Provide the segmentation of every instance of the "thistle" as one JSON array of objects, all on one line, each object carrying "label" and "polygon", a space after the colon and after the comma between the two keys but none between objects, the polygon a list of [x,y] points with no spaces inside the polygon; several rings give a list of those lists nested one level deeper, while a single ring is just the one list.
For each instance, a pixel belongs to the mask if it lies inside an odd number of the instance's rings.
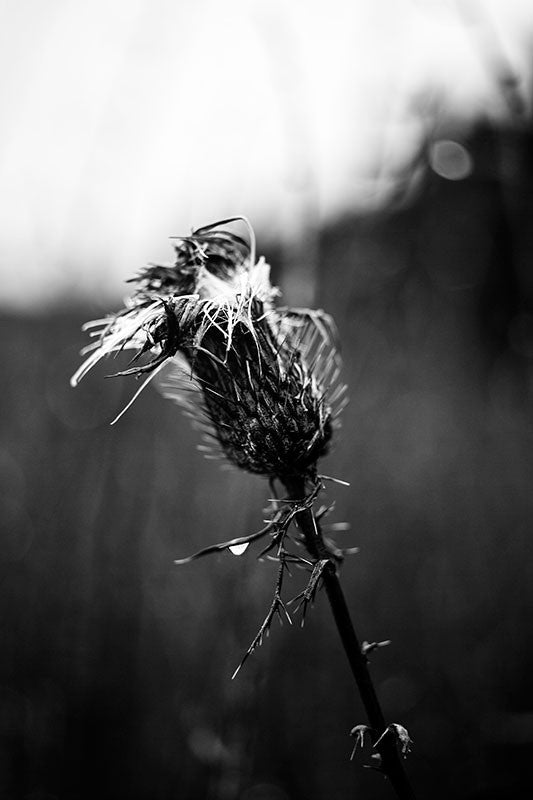
[{"label": "thistle", "polygon": [[[326,476],[318,474],[318,460],[326,453],[345,400],[334,326],[330,317],[321,311],[286,308],[277,304],[279,293],[269,282],[269,266],[262,257],[256,261],[254,233],[245,218],[236,217],[198,229],[174,240],[175,261],[169,265],[149,265],[130,281],[134,291],[124,308],[113,316],[84,325],[96,340],[82,351],[88,356],[70,382],[75,386],[98,361],[128,349],[134,351],[128,367],[113,376],[133,376],[144,381],[113,422],[117,421],[154,377],[163,394],[183,407],[203,432],[207,453],[223,458],[235,466],[268,478],[274,491],[279,482],[284,496],[273,498],[270,518],[261,531],[209,546],[175,563],[180,564],[228,548],[238,554],[259,539],[268,539],[259,556],[267,555],[279,564],[272,605],[233,677],[263,640],[276,616],[292,620],[282,595],[284,579],[293,564],[309,572],[307,587],[294,599],[304,614],[323,585],[371,724],[364,727],[373,743],[379,768],[389,777],[399,797],[412,797],[401,763],[397,723],[387,727],[369,676],[365,646],[358,643],[338,578],[338,567],[346,552],[324,536],[319,525],[330,507],[314,508]],[[221,227],[239,219],[249,226],[250,243]]]},{"label": "thistle", "polygon": [[218,229],[219,224],[199,229],[190,236],[176,239],[174,264],[148,266],[133,280],[134,292],[126,307],[111,318],[90,322],[85,326],[98,340],[84,351],[91,354],[72,378],[73,386],[101,359],[128,349],[135,349],[130,367],[115,375],[148,376],[134,398],[155,375],[164,394],[186,408],[204,432],[211,448],[237,466],[272,479],[315,478],[317,461],[327,450],[335,419],[342,405],[344,388],[339,382],[339,364],[332,321],[324,312],[279,308],[273,303],[278,293],[269,283],[269,267],[262,257],[254,264],[254,248],[235,235]]}]

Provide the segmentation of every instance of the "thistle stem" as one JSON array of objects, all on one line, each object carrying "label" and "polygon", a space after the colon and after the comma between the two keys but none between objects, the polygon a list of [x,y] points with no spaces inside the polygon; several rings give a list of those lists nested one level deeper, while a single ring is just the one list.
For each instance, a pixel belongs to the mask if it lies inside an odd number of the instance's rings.
[{"label": "thistle stem", "polygon": [[[394,734],[383,735],[387,728],[385,720],[368,668],[368,661],[363,651],[355,630],[335,566],[326,547],[319,524],[316,519],[312,508],[307,508],[296,514],[296,520],[303,534],[306,546],[310,554],[315,560],[326,559],[328,563],[322,574],[324,585],[339,635],[369,721],[372,740],[376,751],[381,757],[381,770],[386,775],[400,800],[414,800],[414,794],[405,771]],[[305,496],[305,486],[303,481],[285,485],[292,500],[302,500]]]}]

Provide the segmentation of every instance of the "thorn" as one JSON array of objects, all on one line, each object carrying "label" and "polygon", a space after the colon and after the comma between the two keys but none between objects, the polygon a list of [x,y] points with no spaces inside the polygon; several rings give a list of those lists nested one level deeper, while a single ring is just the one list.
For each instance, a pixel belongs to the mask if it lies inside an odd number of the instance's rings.
[{"label": "thorn", "polygon": [[360,748],[363,749],[365,736],[368,735],[371,739],[372,733],[372,729],[368,726],[364,724],[360,724],[351,729],[350,736],[355,737],[355,743],[352,752],[350,756],[350,760],[353,760],[358,747],[362,747]]},{"label": "thorn", "polygon": [[369,653],[376,649],[387,646],[391,644],[391,640],[382,640],[384,641],[370,643],[366,641],[362,642],[361,651],[362,655],[365,656]]},{"label": "thorn", "polygon": [[325,480],[329,481],[345,486],[349,487],[350,483],[340,479],[322,474],[318,476],[321,480]]},{"label": "thorn", "polygon": [[397,723],[391,723],[373,745],[375,749],[387,734],[393,735],[400,747],[401,754],[405,757],[409,753],[412,742],[409,736],[407,729],[403,726]]}]

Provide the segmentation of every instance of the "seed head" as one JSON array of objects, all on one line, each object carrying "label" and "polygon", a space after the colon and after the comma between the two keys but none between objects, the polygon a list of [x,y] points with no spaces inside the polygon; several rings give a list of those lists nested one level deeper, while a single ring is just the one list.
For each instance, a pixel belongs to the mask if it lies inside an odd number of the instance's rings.
[{"label": "seed head", "polygon": [[250,227],[251,244],[219,226],[244,218],[232,218],[194,231],[190,236],[175,239],[173,265],[149,265],[130,281],[135,288],[124,309],[109,318],[86,324],[97,340],[83,351],[91,353],[70,381],[75,386],[100,359],[129,348],[135,351],[129,367],[116,375],[148,376],[121,415],[155,375],[162,393],[184,407],[204,431],[212,449],[220,451],[232,463],[251,472],[284,479],[314,476],[318,459],[325,454],[333,431],[334,419],[340,409],[345,387],[338,382],[340,370],[332,321],[324,312],[277,307],[274,302],[279,293],[269,282],[269,266],[262,257],[256,263],[253,231]]}]

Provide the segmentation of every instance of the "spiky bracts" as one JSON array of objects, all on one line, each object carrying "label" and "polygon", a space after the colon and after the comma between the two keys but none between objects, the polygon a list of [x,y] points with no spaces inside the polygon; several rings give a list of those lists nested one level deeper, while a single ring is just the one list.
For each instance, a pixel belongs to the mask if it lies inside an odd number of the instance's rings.
[{"label": "spiky bracts", "polygon": [[249,227],[251,244],[219,227],[241,217],[196,230],[190,236],[176,239],[174,264],[146,266],[131,282],[134,290],[124,309],[108,318],[91,322],[84,326],[97,340],[86,348],[87,358],[71,380],[75,386],[98,361],[126,350],[135,350],[128,366],[115,374],[145,379],[116,422],[155,376],[162,393],[182,406],[204,434],[203,450],[224,457],[238,467],[279,481],[292,496],[274,501],[271,518],[263,530],[228,542],[211,545],[179,564],[224,548],[237,553],[265,535],[271,541],[260,553],[280,563],[273,603],[245,658],[260,645],[275,616],[289,616],[281,595],[283,579],[293,563],[310,571],[310,583],[298,599],[304,611],[316,594],[325,564],[338,562],[344,553],[333,545],[324,543],[320,554],[314,552],[312,561],[288,548],[290,541],[299,549],[304,542],[297,528],[291,537],[289,531],[303,511],[311,509],[323,483],[317,474],[317,461],[327,450],[337,415],[343,405],[345,388],[339,381],[340,368],[333,323],[324,312],[280,307],[275,302],[279,292],[270,285],[268,265],[262,257],[256,263],[254,232]]},{"label": "spiky bracts", "polygon": [[280,308],[273,303],[278,292],[270,286],[268,265],[262,258],[255,262],[253,231],[251,246],[216,223],[175,241],[175,262],[170,266],[149,265],[130,281],[136,286],[127,307],[112,317],[86,325],[99,340],[87,348],[90,355],[72,379],[74,386],[100,359],[127,349],[136,349],[129,368],[115,374],[122,375],[148,376],[134,398],[156,374],[163,394],[184,406],[202,428],[212,449],[218,450],[239,468],[285,481],[291,478],[315,476],[317,460],[327,451],[335,416],[342,404],[344,387],[338,383],[339,366],[331,319],[322,312]]}]

